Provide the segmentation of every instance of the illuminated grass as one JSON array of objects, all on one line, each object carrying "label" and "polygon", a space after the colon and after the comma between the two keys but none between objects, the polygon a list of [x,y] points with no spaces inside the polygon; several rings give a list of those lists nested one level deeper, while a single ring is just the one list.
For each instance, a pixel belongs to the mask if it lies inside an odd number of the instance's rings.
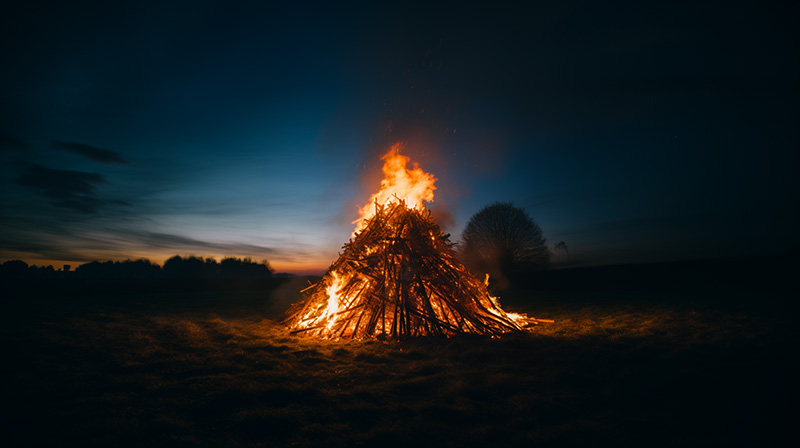
[{"label": "illuminated grass", "polygon": [[512,444],[645,443],[722,444],[780,436],[783,419],[777,414],[789,376],[783,365],[785,321],[779,313],[744,313],[747,308],[710,305],[694,300],[670,302],[664,297],[643,301],[632,295],[546,295],[526,305],[527,293],[508,296],[508,307],[557,321],[554,325],[540,325],[533,334],[492,339],[470,335],[448,339],[422,338],[396,343],[319,340],[292,336],[276,323],[286,302],[276,293],[270,304],[254,293],[195,300],[183,297],[107,302],[87,308],[61,303],[39,316],[26,306],[17,310],[18,318],[7,320],[3,335],[9,346],[9,365],[14,366],[7,390],[14,413],[11,419],[14,437],[27,444],[72,441],[93,445],[283,446],[428,443],[447,446],[484,445],[505,441]]}]

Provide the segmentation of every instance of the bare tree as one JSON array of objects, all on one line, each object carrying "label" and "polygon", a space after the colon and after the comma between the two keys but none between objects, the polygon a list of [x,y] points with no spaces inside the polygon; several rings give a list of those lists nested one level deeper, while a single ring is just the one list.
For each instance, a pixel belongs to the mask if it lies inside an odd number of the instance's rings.
[{"label": "bare tree", "polygon": [[488,273],[492,276],[506,276],[514,271],[542,267],[549,262],[551,255],[541,229],[528,215],[523,209],[514,206],[510,203],[497,202],[483,208],[471,217],[463,233],[460,248],[462,256],[466,264],[475,271]]}]

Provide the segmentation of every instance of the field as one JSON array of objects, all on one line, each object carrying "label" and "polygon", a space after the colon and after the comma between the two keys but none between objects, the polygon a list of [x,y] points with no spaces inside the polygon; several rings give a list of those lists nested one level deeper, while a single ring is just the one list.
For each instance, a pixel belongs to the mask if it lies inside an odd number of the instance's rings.
[{"label": "field", "polygon": [[426,446],[715,445],[774,444],[789,433],[790,415],[783,410],[793,403],[788,364],[796,350],[788,342],[790,319],[785,297],[770,293],[543,292],[511,291],[501,299],[507,309],[557,321],[537,328],[534,333],[493,339],[471,336],[442,339],[431,338],[392,342],[318,341],[290,335],[277,323],[304,281],[295,278],[273,291],[249,291],[30,297],[3,300],[3,433],[12,446],[74,445],[79,446]]}]

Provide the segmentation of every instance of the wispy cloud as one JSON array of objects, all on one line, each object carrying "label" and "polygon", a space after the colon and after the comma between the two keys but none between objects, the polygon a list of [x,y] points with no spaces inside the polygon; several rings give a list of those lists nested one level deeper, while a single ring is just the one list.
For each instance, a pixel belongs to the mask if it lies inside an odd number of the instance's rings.
[{"label": "wispy cloud", "polygon": [[138,242],[151,248],[164,249],[169,249],[177,251],[204,251],[217,252],[246,255],[253,254],[272,254],[276,252],[275,249],[263,246],[242,243],[230,242],[210,242],[173,234],[150,232],[132,232],[127,234]]},{"label": "wispy cloud", "polygon": [[207,241],[173,234],[157,232],[132,230],[128,231],[120,229],[115,232],[117,236],[124,235],[127,244],[145,248],[149,251],[161,253],[165,255],[183,254],[188,255],[192,254],[206,256],[249,256],[258,259],[268,257],[272,261],[287,262],[291,263],[306,261],[319,258],[319,250],[310,250],[307,244],[286,239],[281,239],[271,246],[265,246],[233,241]]},{"label": "wispy cloud", "polygon": [[31,163],[27,165],[17,180],[18,184],[35,190],[52,200],[53,205],[70,209],[82,213],[96,213],[102,206],[111,204],[118,205],[131,205],[123,201],[117,200],[104,200],[96,197],[95,192],[97,185],[106,184],[106,180],[101,174],[72,170],[53,169],[40,165]]},{"label": "wispy cloud", "polygon": [[224,256],[244,256],[286,263],[303,262],[318,256],[317,251],[310,250],[306,244],[289,241],[278,241],[273,247],[234,241],[208,241],[174,234],[122,227],[108,227],[106,222],[70,222],[33,219],[21,219],[13,223],[0,223],[0,245],[3,249],[3,256],[32,260],[60,260],[72,262],[86,262],[94,260],[137,258],[144,256],[158,261],[173,255]]},{"label": "wispy cloud", "polygon": [[129,164],[129,162],[117,152],[80,143],[55,140],[53,140],[52,145],[56,148],[82,156],[94,161],[106,164]]},{"label": "wispy cloud", "polygon": [[4,257],[27,259],[39,259],[60,260],[84,262],[93,261],[80,248],[83,244],[73,244],[80,239],[69,228],[64,221],[57,219],[44,219],[40,217],[18,217],[12,221],[0,222],[0,245]]}]

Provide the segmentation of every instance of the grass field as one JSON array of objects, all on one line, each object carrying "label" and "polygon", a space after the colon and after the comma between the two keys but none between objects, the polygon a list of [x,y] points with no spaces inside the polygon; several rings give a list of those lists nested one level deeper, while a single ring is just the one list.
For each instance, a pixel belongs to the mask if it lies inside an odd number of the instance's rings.
[{"label": "grass field", "polygon": [[277,323],[301,286],[299,278],[272,292],[253,291],[24,298],[3,301],[2,336],[4,342],[3,433],[12,446],[74,445],[79,446],[499,446],[622,445],[626,446],[770,444],[789,434],[794,377],[788,366],[795,351],[788,340],[791,317],[780,296],[660,293],[510,292],[501,299],[506,308],[557,321],[537,328],[534,333],[493,339],[471,336],[391,342],[318,341],[290,335]]}]

